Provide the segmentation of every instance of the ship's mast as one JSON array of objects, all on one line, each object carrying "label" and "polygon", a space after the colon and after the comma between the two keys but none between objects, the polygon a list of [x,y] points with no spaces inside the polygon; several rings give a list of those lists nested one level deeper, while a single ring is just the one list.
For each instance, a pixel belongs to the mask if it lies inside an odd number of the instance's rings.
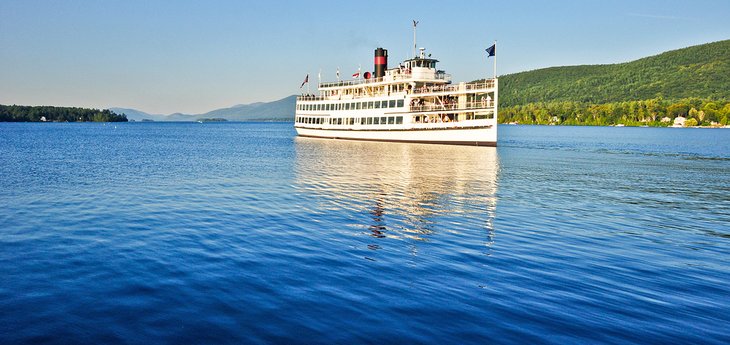
[{"label": "ship's mast", "polygon": [[413,39],[414,45],[413,43],[414,58],[417,58],[417,52],[416,35],[416,29],[418,22],[419,21],[413,20]]},{"label": "ship's mast", "polygon": [[495,51],[494,58],[494,63],[493,67],[494,73],[494,78],[496,81],[497,69],[497,64],[496,47],[497,42],[495,39],[494,44],[494,53]]}]

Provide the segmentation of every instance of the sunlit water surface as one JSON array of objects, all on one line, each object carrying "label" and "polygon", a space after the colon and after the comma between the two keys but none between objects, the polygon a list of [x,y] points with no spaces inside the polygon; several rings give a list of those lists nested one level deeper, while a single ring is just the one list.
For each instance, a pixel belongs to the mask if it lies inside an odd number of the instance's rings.
[{"label": "sunlit water surface", "polygon": [[290,124],[208,123],[40,124],[0,123],[0,342],[95,343],[503,343],[728,343],[730,332],[730,130],[501,126],[498,148],[355,142],[296,138]]}]

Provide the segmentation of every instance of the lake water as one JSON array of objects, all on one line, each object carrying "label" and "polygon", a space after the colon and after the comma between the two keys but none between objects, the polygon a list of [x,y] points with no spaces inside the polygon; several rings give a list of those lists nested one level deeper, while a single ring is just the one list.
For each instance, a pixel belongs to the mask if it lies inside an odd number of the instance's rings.
[{"label": "lake water", "polygon": [[355,142],[297,138],[290,123],[222,123],[0,124],[0,343],[497,343],[729,343],[730,334],[730,130],[501,126],[498,148]]}]

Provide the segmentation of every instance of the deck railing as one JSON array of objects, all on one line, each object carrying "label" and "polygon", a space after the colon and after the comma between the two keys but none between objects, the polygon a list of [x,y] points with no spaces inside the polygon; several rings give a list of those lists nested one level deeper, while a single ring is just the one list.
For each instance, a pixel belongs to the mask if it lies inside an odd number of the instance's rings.
[{"label": "deck railing", "polygon": [[468,102],[460,107],[458,103],[446,104],[443,105],[439,104],[435,104],[413,105],[410,106],[410,112],[421,112],[442,111],[459,110],[482,109],[492,109],[494,101],[489,100],[485,100],[483,101],[478,101]]},{"label": "deck railing", "polygon": [[322,101],[330,99],[330,98],[322,96],[312,95],[299,95],[301,96],[297,96],[297,101]]},{"label": "deck railing", "polygon": [[[366,79],[344,80],[332,82],[323,82],[319,84],[319,88],[323,88],[340,87],[357,85],[366,84],[373,84],[382,82],[387,81],[393,81],[408,80],[412,78],[412,73],[405,71],[389,76],[388,80],[384,77]],[[433,80],[440,80],[451,81],[451,75],[444,73],[435,73]]]},{"label": "deck railing", "polygon": [[[447,84],[416,88],[412,90],[412,94],[445,93],[463,91],[469,91],[485,89],[489,89],[494,87],[494,80],[491,79],[483,81],[464,84],[464,89],[461,89],[461,85]],[[380,81],[384,78],[376,78],[374,79],[365,79],[350,81],[344,81],[325,83],[320,84],[320,87],[327,87],[324,85],[332,85],[341,86],[361,84],[375,83]],[[333,100],[332,96],[302,95],[297,97],[297,101],[318,101]],[[446,74],[436,74],[437,78],[450,79],[450,75]],[[407,75],[397,75],[394,77],[405,79],[410,78],[410,74]],[[370,96],[363,95],[359,97],[352,97],[352,99],[357,99],[361,97],[366,98]],[[341,95],[338,99],[341,99]]]},{"label": "deck railing", "polygon": [[[461,90],[459,84],[448,84],[446,85],[442,85],[423,87],[417,88],[413,90],[413,94],[433,93],[444,92],[455,92]],[[484,81],[469,83],[464,84],[466,91],[494,88],[494,80],[486,80]]]}]

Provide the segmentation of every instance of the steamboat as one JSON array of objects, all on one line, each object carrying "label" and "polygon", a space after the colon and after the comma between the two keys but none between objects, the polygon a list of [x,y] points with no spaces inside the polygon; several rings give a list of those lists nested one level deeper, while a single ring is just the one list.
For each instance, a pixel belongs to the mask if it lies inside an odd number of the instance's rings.
[{"label": "steamboat", "polygon": [[[414,38],[414,57],[404,61],[394,68],[388,68],[388,51],[378,47],[374,52],[374,71],[352,75],[356,79],[344,81],[322,82],[318,84],[318,95],[303,94],[297,97],[296,105],[295,128],[298,135],[304,137],[374,141],[442,144],[482,146],[497,146],[497,121],[498,83],[495,64],[495,77],[475,82],[452,83],[450,75],[436,68],[437,60],[426,55],[424,47],[415,52]],[[494,55],[495,46],[493,46],[487,50],[490,55]]]}]

